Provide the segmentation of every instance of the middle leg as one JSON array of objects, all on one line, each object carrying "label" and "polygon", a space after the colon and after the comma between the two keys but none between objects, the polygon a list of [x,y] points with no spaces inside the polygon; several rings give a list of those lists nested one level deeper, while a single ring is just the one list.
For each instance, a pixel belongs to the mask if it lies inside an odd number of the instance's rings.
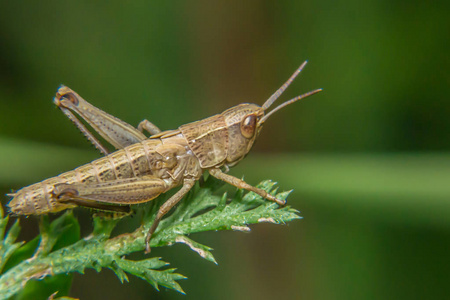
[{"label": "middle leg", "polygon": [[151,134],[149,135],[154,135],[160,133],[161,131],[156,125],[149,121],[145,119],[146,120],[141,121],[138,126],[138,130],[142,132],[145,130]]},{"label": "middle leg", "polygon": [[185,179],[182,188],[177,192],[168,200],[160,207],[154,221],[147,234],[145,242],[146,242],[146,249],[145,253],[147,254],[151,251],[149,243],[152,236],[159,224],[163,216],[171,210],[184,196],[195,184],[195,179]]}]

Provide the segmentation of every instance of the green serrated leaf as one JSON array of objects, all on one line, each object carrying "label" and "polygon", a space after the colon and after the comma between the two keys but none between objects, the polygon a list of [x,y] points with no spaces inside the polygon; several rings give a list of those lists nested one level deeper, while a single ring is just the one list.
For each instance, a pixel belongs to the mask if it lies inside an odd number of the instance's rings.
[{"label": "green serrated leaf", "polygon": [[58,226],[52,222],[51,227],[52,236],[53,235],[57,237],[52,249],[54,251],[70,245],[74,243],[80,239],[80,226],[77,219],[76,219],[71,211],[61,216],[62,220],[60,222],[62,228],[58,228]]},{"label": "green serrated leaf", "polygon": [[[164,286],[164,287],[173,289],[183,294],[185,294],[180,285],[175,281],[174,277],[174,273],[170,272],[172,270],[166,271],[165,271],[146,270],[143,276],[138,276],[146,280],[155,287],[155,289],[159,290],[159,285]],[[175,273],[175,275],[179,275],[177,274]]]},{"label": "green serrated leaf", "polygon": [[256,186],[268,192],[272,190],[273,188],[273,187],[278,183],[271,180],[265,180],[263,181]]},{"label": "green serrated leaf", "polygon": [[0,250],[0,274],[1,274],[5,265],[8,260],[12,255],[23,243],[16,243],[14,244],[9,246],[3,245]]},{"label": "green serrated leaf", "polygon": [[225,192],[222,196],[216,208],[216,210],[221,211],[225,208],[227,201],[227,193]]},{"label": "green serrated leaf", "polygon": [[[187,277],[181,274],[175,273],[173,273],[172,276],[173,279],[176,280],[180,280],[187,279]],[[171,271],[176,269],[170,269],[167,271]]]},{"label": "green serrated leaf", "polygon": [[[13,254],[22,246],[23,242],[15,243],[20,230],[19,220],[17,220],[10,229],[7,234],[5,238],[0,241],[0,274],[5,268],[5,266],[10,259]],[[7,217],[1,220],[5,225],[9,218]],[[4,233],[4,228],[3,231]]]},{"label": "green serrated leaf", "polygon": [[177,237],[176,236],[175,242],[180,243],[186,244],[188,246],[195,252],[199,254],[199,255],[207,260],[217,264],[217,262],[214,257],[210,251],[214,249],[196,242],[186,237],[186,236],[181,235]]},{"label": "green serrated leaf", "polygon": [[[76,272],[84,273],[85,268],[92,268],[99,271],[103,268],[109,268],[113,270],[121,282],[128,280],[128,274],[134,275],[147,281],[157,289],[161,286],[184,293],[177,281],[186,278],[182,275],[175,273],[175,269],[164,269],[167,263],[157,258],[151,258],[134,261],[123,257],[135,251],[142,251],[145,247],[145,237],[155,215],[160,206],[170,195],[166,194],[154,200],[153,205],[141,206],[146,210],[143,215],[144,224],[134,232],[108,239],[116,221],[98,219],[94,219],[94,233],[76,243],[72,240],[63,242],[65,237],[71,235],[70,231],[79,232],[79,226],[72,214],[68,214],[54,222],[44,230],[48,236],[47,244],[52,245],[51,239],[57,239],[47,256],[39,256],[25,263],[20,263],[10,269],[0,277],[0,294],[6,298],[18,293],[21,287],[27,279]],[[151,247],[155,247],[180,243],[184,243],[204,258],[215,263],[210,247],[198,243],[185,236],[197,232],[227,230],[249,231],[249,225],[264,222],[280,224],[299,218],[298,211],[289,207],[280,207],[275,203],[262,199],[259,195],[249,192],[238,190],[230,201],[226,194],[219,196],[214,192],[223,184],[210,175],[200,187],[196,186],[169,216],[162,220],[150,242]],[[290,192],[277,193],[274,181],[265,181],[257,186],[284,200]],[[11,258],[22,249],[27,249],[27,253],[37,245],[29,243],[15,251]]]},{"label": "green serrated leaf", "polygon": [[160,257],[155,257],[153,258],[152,258],[141,260],[137,262],[136,262],[141,268],[146,269],[159,269],[165,266],[169,265],[169,263],[162,261]]},{"label": "green serrated leaf", "polygon": [[125,281],[129,281],[128,277],[124,271],[119,267],[115,264],[109,268],[114,272],[121,282],[122,284]]},{"label": "green serrated leaf", "polygon": [[[40,228],[44,231],[41,235],[41,243],[35,256],[38,255],[47,255],[50,251],[65,247],[72,244],[78,240],[80,235],[78,221],[76,220],[71,212],[66,212],[49,224],[48,217],[43,217]],[[30,299],[30,297],[34,299],[45,299],[47,298],[56,291],[59,291],[59,295],[68,295],[72,281],[72,275],[62,274],[44,278],[43,280],[33,280],[29,281],[16,297],[16,299]],[[31,244],[28,248],[28,255],[33,248]],[[42,239],[45,235],[45,240]]]},{"label": "green serrated leaf", "polygon": [[94,217],[93,220],[94,226],[93,235],[105,238],[109,237],[112,231],[120,220],[118,219],[107,219],[100,217]]},{"label": "green serrated leaf", "polygon": [[4,240],[4,244],[7,245],[11,245],[14,243],[18,236],[21,229],[19,222],[19,220],[16,220],[13,225],[9,230]]},{"label": "green serrated leaf", "polygon": [[159,285],[166,287],[174,289],[182,293],[184,293],[179,285],[174,281],[182,279],[185,277],[179,274],[173,273],[174,269],[162,270],[155,270],[167,265],[167,263],[163,261],[158,258],[152,258],[139,261],[134,261],[122,259],[116,259],[116,267],[121,269],[129,273],[145,280],[151,284],[155,289],[159,290]]},{"label": "green serrated leaf", "polygon": [[147,281],[149,283],[158,291],[159,291],[159,286],[153,275],[153,271],[152,273],[150,270],[146,270],[142,273],[144,274],[135,274],[135,276],[136,276]]},{"label": "green serrated leaf", "polygon": [[288,196],[292,193],[293,190],[291,190],[287,191],[281,192],[276,195],[278,199],[285,200],[286,200]]},{"label": "green serrated leaf", "polygon": [[6,226],[9,220],[9,216],[8,216],[5,218],[1,217],[0,220],[0,239],[2,240],[4,239],[4,235],[6,228]]},{"label": "green serrated leaf", "polygon": [[8,271],[11,268],[15,266],[21,262],[31,257],[36,250],[38,246],[40,238],[40,236],[37,236],[37,237],[30,241],[25,244],[21,243],[19,248],[15,251],[14,251],[10,257],[6,262],[3,269],[4,272]]}]

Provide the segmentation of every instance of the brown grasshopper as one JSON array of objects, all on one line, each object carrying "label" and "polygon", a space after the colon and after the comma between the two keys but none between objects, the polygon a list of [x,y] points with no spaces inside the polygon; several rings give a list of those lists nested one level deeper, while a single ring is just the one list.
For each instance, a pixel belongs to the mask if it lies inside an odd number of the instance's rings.
[{"label": "brown grasshopper", "polygon": [[[213,176],[239,188],[251,191],[268,200],[284,205],[285,201],[277,198],[263,190],[252,186],[242,180],[227,174],[228,169],[244,158],[250,150],[264,123],[273,113],[286,106],[322,90],[314,90],[287,101],[265,114],[265,112],[284,91],[307,64],[306,60],[286,82],[261,106],[246,103],[235,106],[215,116],[181,126],[176,130],[162,131],[148,120],[143,120],[136,128],[105,112],[91,105],[68,87],[60,86],[53,101],[62,111],[105,156],[73,170],[23,188],[9,195],[13,197],[8,205],[12,213],[18,215],[38,215],[80,206],[115,212],[130,212],[130,205],[149,201],[177,186],[183,186],[161,206],[146,237],[146,252],[150,251],[149,242],[163,216],[182,199],[206,170]],[[73,113],[78,115],[118,151],[110,153]],[[149,139],[143,134],[144,130],[150,133]]]}]

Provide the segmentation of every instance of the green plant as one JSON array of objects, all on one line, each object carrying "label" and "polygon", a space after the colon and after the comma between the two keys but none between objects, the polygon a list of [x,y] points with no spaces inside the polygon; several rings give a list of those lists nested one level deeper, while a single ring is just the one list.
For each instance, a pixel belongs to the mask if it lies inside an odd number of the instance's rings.
[{"label": "green plant", "polygon": [[[79,226],[71,211],[65,213],[50,223],[48,216],[42,217],[40,225],[40,235],[28,243],[15,242],[20,230],[18,219],[5,235],[5,228],[9,218],[1,215],[0,228],[0,299],[5,299],[15,295],[26,295],[32,293],[35,297],[39,292],[47,297],[58,290],[58,295],[66,295],[70,287],[71,273],[76,272],[83,273],[86,268],[92,268],[98,271],[105,267],[113,270],[121,282],[128,280],[129,273],[147,281],[157,289],[162,286],[184,293],[177,281],[186,277],[174,272],[175,269],[163,268],[169,264],[156,257],[140,260],[130,260],[125,258],[128,254],[144,250],[146,235],[158,208],[165,199],[164,195],[154,201],[153,205],[144,206],[143,225],[131,233],[113,237],[109,236],[119,220],[94,217],[94,231],[87,237],[79,239]],[[253,193],[238,190],[230,200],[226,193],[221,196],[214,194],[223,184],[210,176],[201,187],[195,187],[169,216],[162,221],[150,243],[151,247],[169,246],[176,243],[184,243],[206,260],[216,263],[209,247],[198,243],[187,237],[191,233],[207,231],[228,230],[248,231],[250,224],[265,222],[280,224],[299,218],[298,212],[288,206],[279,208],[277,204],[265,200]],[[273,181],[264,181],[257,186],[285,200],[289,192],[278,193]]]}]

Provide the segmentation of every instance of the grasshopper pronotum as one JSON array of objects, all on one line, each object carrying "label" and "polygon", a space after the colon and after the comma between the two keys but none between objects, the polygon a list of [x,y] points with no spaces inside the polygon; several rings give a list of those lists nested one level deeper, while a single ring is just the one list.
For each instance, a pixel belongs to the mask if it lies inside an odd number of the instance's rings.
[{"label": "grasshopper pronotum", "polygon": [[[115,117],[91,105],[68,87],[60,86],[53,101],[62,111],[105,156],[73,170],[23,188],[8,195],[13,197],[8,205],[12,213],[18,215],[43,214],[80,206],[109,211],[124,212],[130,211],[130,205],[149,201],[177,186],[183,186],[161,206],[146,238],[146,251],[150,252],[149,241],[163,216],[182,199],[206,170],[213,176],[237,187],[254,192],[266,199],[284,205],[285,201],[278,199],[261,189],[251,186],[242,180],[227,174],[226,171],[243,159],[250,150],[264,123],[271,114],[286,106],[322,90],[314,90],[287,101],[265,114],[266,111],[284,91],[307,64],[306,60],[285,83],[261,106],[246,103],[235,106],[217,115],[181,126],[176,130],[163,131],[147,120],[142,121],[137,129]],[[96,132],[118,150],[111,154],[73,113],[84,119]],[[149,139],[143,134],[144,130],[150,133]]]}]

